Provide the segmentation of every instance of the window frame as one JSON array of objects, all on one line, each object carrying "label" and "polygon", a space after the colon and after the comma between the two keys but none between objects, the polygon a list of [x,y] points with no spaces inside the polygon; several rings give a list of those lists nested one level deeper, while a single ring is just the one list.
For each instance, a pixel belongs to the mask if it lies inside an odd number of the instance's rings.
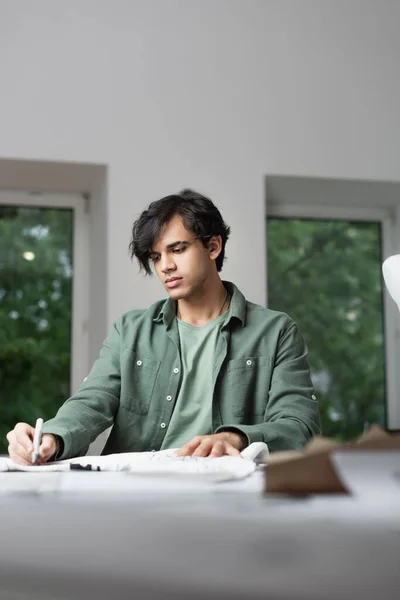
[{"label": "window frame", "polygon": [[23,206],[39,208],[69,209],[73,211],[73,241],[72,245],[73,259],[72,293],[71,306],[71,352],[70,375],[70,390],[73,395],[88,372],[88,325],[89,291],[88,285],[89,277],[89,208],[87,199],[82,194],[18,191],[1,189],[0,194],[0,205],[14,206]]},{"label": "window frame", "polygon": [[[266,218],[277,217],[289,219],[342,220],[350,220],[370,222],[380,222],[381,226],[382,254],[382,260],[396,253],[397,239],[399,234],[397,224],[400,211],[390,207],[380,208],[343,205],[332,206],[311,204],[298,204],[281,201],[267,204]],[[386,425],[389,430],[400,430],[400,370],[397,366],[400,360],[400,317],[397,307],[391,298],[382,278],[383,301],[385,368],[386,402]],[[267,307],[268,305],[268,272],[267,274]],[[268,241],[265,248],[268,253]]]}]

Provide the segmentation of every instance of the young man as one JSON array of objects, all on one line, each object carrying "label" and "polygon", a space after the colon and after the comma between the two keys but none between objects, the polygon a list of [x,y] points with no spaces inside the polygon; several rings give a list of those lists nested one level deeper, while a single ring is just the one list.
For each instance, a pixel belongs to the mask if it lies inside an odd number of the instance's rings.
[{"label": "young man", "polygon": [[[105,341],[99,358],[77,392],[61,406],[56,416],[45,424],[38,462],[84,455],[95,438],[109,426],[113,426],[103,453],[142,451],[178,448],[181,455],[211,456],[236,455],[252,441],[265,441],[271,451],[301,447],[315,434],[320,433],[319,412],[310,377],[305,344],[294,323],[287,315],[263,308],[247,301],[235,285],[219,278],[225,255],[225,246],[230,231],[212,201],[191,190],[184,190],[179,194],[168,196],[152,203],[133,225],[130,250],[146,273],[152,274],[151,264],[169,296],[144,310],[129,311],[120,318]],[[7,435],[10,457],[18,462],[30,464],[34,428],[21,422]]]}]

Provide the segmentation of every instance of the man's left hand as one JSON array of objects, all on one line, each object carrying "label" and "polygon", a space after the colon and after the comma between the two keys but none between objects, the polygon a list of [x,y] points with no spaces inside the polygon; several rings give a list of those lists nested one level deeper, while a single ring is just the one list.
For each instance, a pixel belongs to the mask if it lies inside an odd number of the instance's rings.
[{"label": "man's left hand", "polygon": [[247,444],[247,438],[242,434],[234,432],[222,432],[217,434],[200,436],[196,436],[190,441],[181,447],[177,452],[178,456],[216,457],[225,455],[236,456],[240,456],[240,450],[244,448]]}]

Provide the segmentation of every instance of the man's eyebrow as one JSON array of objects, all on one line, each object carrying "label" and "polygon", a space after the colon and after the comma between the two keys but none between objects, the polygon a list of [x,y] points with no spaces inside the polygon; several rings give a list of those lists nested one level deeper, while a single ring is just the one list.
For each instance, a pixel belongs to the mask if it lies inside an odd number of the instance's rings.
[{"label": "man's eyebrow", "polygon": [[[169,244],[165,247],[168,249],[172,249],[177,246],[180,245],[188,245],[192,242],[184,240],[183,240],[179,241],[177,241]],[[159,252],[152,250],[150,250],[149,253],[150,256],[159,254]]]},{"label": "man's eyebrow", "polygon": [[190,243],[189,241],[181,240],[182,241],[177,241],[169,244],[165,247],[168,249],[171,249],[179,245],[189,245]]}]

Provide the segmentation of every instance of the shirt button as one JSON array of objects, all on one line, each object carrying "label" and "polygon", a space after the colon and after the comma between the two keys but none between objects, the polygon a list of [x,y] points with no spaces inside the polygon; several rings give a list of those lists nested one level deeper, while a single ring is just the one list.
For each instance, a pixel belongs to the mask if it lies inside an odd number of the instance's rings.
[{"label": "shirt button", "polygon": [[247,360],[246,363],[249,367],[250,366],[252,365],[252,361],[251,360]]},{"label": "shirt button", "polygon": [[139,366],[143,365],[142,364],[142,361],[140,360],[138,360],[136,364]]},{"label": "shirt button", "polygon": [[179,373],[179,369],[178,368],[174,368],[173,373],[174,371],[174,375],[175,374]]},{"label": "shirt button", "polygon": [[172,396],[168,395],[170,396],[167,396],[166,398],[168,402],[172,400]]},{"label": "shirt button", "polygon": [[160,423],[162,424],[160,425],[163,430],[166,426],[167,425],[163,422],[164,423]]}]

